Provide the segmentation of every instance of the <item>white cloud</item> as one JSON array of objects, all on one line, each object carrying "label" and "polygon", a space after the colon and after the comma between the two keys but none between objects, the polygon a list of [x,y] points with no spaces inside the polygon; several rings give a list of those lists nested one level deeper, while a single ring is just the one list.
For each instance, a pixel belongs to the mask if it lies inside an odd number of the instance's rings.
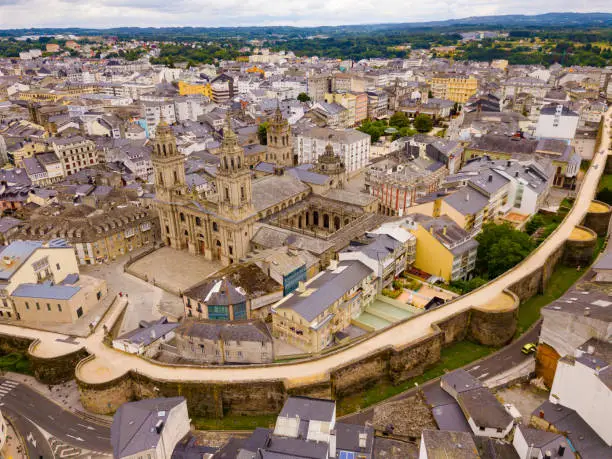
[{"label": "white cloud", "polygon": [[[302,26],[389,22],[413,22],[498,14],[535,14],[547,12],[550,8],[550,3],[543,0],[434,0],[427,2],[418,0],[176,0],[0,0],[0,28],[57,27],[176,26],[226,26],[287,25]],[[611,7],[609,0],[557,0],[554,5],[554,11],[597,12],[610,11]]]}]

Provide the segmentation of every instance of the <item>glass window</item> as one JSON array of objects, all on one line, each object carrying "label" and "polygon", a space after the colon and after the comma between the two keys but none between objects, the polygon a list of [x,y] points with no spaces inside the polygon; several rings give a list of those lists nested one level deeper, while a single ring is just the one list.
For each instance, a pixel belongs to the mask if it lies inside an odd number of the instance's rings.
[{"label": "glass window", "polygon": [[234,319],[237,320],[247,319],[246,304],[247,303],[238,303],[233,306],[234,315]]},{"label": "glass window", "polygon": [[208,305],[208,318],[212,320],[228,320],[230,319],[228,306],[222,305]]}]

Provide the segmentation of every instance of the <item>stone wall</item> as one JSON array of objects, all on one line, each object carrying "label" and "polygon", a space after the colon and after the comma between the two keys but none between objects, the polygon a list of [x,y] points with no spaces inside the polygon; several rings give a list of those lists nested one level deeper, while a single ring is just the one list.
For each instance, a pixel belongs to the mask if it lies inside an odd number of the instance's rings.
[{"label": "stone wall", "polygon": [[582,267],[589,266],[591,263],[597,242],[597,234],[592,230],[586,227],[578,226],[577,228],[589,233],[591,235],[590,239],[581,240],[573,239],[568,239],[565,244],[565,249],[563,255],[563,263],[568,266],[575,267]]},{"label": "stone wall", "polygon": [[78,363],[88,356],[87,350],[81,349],[72,353],[53,358],[43,358],[37,357],[28,352],[28,357],[31,361],[34,374],[37,380],[45,384],[49,384],[53,385],[63,383],[73,379],[75,374],[74,369]]},{"label": "stone wall", "polygon": [[610,219],[612,215],[612,208],[607,204],[596,200],[592,202],[599,204],[608,208],[608,212],[588,212],[585,217],[583,224],[584,226],[589,228],[594,231],[600,237],[604,237],[607,235],[610,222]]},{"label": "stone wall", "polygon": [[339,397],[361,391],[375,384],[382,379],[388,379],[390,350],[386,348],[375,353],[363,359],[349,363],[332,371],[330,375],[331,387],[332,394]]},{"label": "stone wall", "polygon": [[558,262],[562,258],[565,246],[561,245],[556,251],[551,254],[544,265],[531,274],[511,285],[508,289],[519,297],[521,303],[534,296],[543,292]]},{"label": "stone wall", "polygon": [[518,315],[518,308],[515,308],[510,311],[498,312],[492,311],[472,310],[468,334],[468,338],[483,345],[496,347],[500,347],[509,343],[513,338],[516,332]]},{"label": "stone wall", "polygon": [[4,355],[9,354],[14,352],[18,352],[25,353],[28,349],[32,342],[32,340],[25,338],[16,337],[2,334],[0,334],[0,355]]},{"label": "stone wall", "polygon": [[133,388],[131,374],[130,373],[109,382],[98,384],[88,384],[81,381],[77,378],[77,382],[79,389],[81,402],[84,408],[90,412],[98,414],[111,415],[124,403],[132,401],[136,399]]},{"label": "stone wall", "polygon": [[428,368],[440,360],[440,353],[444,344],[443,332],[439,332],[431,336],[418,341],[397,351],[392,352],[389,364],[389,379],[395,384],[399,383],[420,375]]}]

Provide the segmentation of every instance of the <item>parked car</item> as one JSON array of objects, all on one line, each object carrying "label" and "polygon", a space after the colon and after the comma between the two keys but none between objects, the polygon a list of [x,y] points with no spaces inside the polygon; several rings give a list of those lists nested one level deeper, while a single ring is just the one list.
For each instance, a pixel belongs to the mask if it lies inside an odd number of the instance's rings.
[{"label": "parked car", "polygon": [[537,345],[534,343],[527,343],[521,348],[521,352],[526,355],[536,352],[537,348]]}]

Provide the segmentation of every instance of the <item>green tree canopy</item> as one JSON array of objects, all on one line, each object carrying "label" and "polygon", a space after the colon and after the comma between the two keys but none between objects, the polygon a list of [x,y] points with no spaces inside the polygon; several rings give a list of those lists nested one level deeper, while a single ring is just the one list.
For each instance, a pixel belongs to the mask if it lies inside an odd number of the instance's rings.
[{"label": "green tree canopy", "polygon": [[303,102],[307,102],[311,100],[310,96],[306,93],[302,92],[298,94],[297,99],[298,101]]},{"label": "green tree canopy", "polygon": [[433,122],[432,118],[428,115],[424,114],[420,114],[415,117],[414,126],[417,131],[422,133],[431,131],[433,127]]},{"label": "green tree canopy", "polygon": [[261,145],[267,145],[267,129],[269,125],[269,123],[268,122],[264,122],[259,125],[257,134],[258,136],[259,141]]},{"label": "green tree canopy", "polygon": [[403,112],[397,112],[393,115],[392,115],[389,121],[389,125],[398,129],[405,128],[410,126],[410,120],[407,115]]},{"label": "green tree canopy", "polygon": [[491,279],[496,277],[505,272],[517,264],[522,260],[532,251],[535,246],[534,242],[527,234],[517,230],[507,223],[500,225],[492,223],[488,223],[483,226],[483,230],[476,238],[479,243],[476,265],[478,272],[487,276]]}]

